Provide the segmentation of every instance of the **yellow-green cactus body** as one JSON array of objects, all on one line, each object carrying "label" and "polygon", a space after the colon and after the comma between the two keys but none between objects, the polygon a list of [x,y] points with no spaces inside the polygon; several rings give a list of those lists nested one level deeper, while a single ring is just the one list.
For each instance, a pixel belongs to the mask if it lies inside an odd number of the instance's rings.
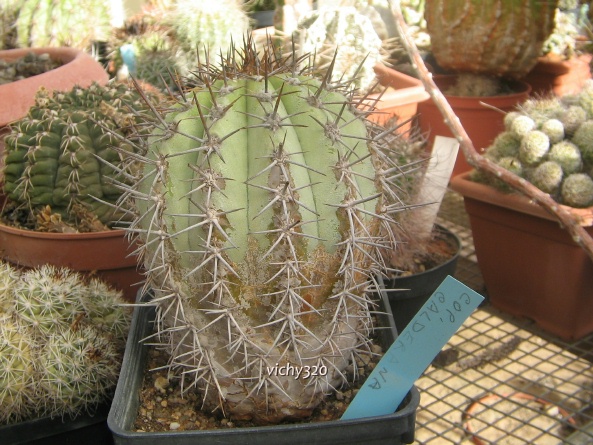
[{"label": "yellow-green cactus body", "polygon": [[[159,308],[161,333],[169,343],[171,367],[181,369],[185,387],[198,386],[204,393],[206,406],[223,408],[230,416],[268,422],[307,416],[327,392],[344,382],[346,369],[355,354],[368,345],[372,306],[366,291],[372,274],[382,268],[379,252],[394,245],[387,229],[395,205],[389,177],[397,168],[388,155],[388,149],[378,130],[363,119],[343,93],[327,90],[325,82],[300,74],[298,66],[268,59],[256,61],[255,49],[249,47],[226,62],[224,72],[201,66],[198,85],[161,120],[148,142],[144,173],[129,195],[135,197],[138,216],[129,229],[140,236],[149,285],[154,288]],[[321,369],[323,373],[282,376],[269,371],[277,365],[289,365],[301,370]]]}]

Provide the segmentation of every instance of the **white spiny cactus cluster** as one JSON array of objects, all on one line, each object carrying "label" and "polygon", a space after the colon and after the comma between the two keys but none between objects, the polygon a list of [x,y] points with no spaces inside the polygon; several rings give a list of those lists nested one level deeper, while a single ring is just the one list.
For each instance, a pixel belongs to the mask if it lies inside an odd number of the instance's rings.
[{"label": "white spiny cactus cluster", "polygon": [[122,350],[129,322],[129,311],[122,306],[121,295],[97,279],[84,279],[78,274],[68,270],[47,266],[23,272],[18,271],[7,263],[0,262],[0,424],[10,423],[36,416],[56,416],[73,415],[93,408],[106,399],[114,387],[118,376]]}]

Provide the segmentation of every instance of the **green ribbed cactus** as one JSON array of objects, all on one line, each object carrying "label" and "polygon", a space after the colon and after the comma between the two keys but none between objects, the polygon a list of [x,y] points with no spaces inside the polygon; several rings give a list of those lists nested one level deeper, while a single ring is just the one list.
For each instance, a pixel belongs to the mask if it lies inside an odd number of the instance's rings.
[{"label": "green ribbed cactus", "polygon": [[[36,95],[36,104],[29,111],[27,116],[13,124],[5,140],[6,146],[4,173],[4,191],[10,200],[32,213],[50,205],[52,211],[62,214],[66,221],[73,221],[75,217],[72,212],[74,204],[83,205],[107,225],[123,216],[113,206],[122,192],[118,184],[125,181],[133,168],[132,158],[124,153],[134,151],[134,146],[123,139],[136,131],[132,126],[140,117],[142,110],[148,108],[135,89],[122,84],[103,86],[94,84],[87,88],[76,87],[68,92],[57,92],[51,96],[43,89]],[[116,172],[106,164],[118,166]]]},{"label": "green ribbed cactus", "polygon": [[458,72],[463,72],[520,78],[532,68],[541,54],[543,44],[554,28],[554,22],[557,0],[544,1],[538,0],[425,0],[425,15],[428,33],[430,34],[432,51],[439,65],[446,69]]},{"label": "green ribbed cactus", "polygon": [[[572,207],[588,207],[593,205],[593,180],[591,176],[593,169],[593,114],[588,110],[593,96],[593,82],[588,81],[580,93],[560,98],[554,97],[531,98],[520,106],[518,110],[506,114],[504,121],[505,129],[485,152],[486,157],[529,181],[559,202]],[[510,191],[510,187],[498,179],[480,172],[474,172],[474,180],[488,183],[504,191]]]},{"label": "green ribbed cactus", "polygon": [[16,46],[21,47],[48,47],[69,46],[85,50],[90,48],[93,41],[104,41],[108,39],[112,24],[112,3],[101,0],[88,0],[83,3],[71,0],[16,0],[12,3],[18,4],[18,12],[14,26],[16,34]]},{"label": "green ribbed cactus", "polygon": [[382,40],[376,32],[370,19],[353,7],[324,8],[311,11],[300,21],[297,32],[297,39],[301,54],[313,54],[313,63],[319,70],[323,70],[334,64],[331,82],[345,82],[353,87],[365,92],[376,83],[376,76],[373,68],[382,58]]},{"label": "green ribbed cactus", "polygon": [[51,266],[20,272],[6,263],[0,262],[0,425],[34,417],[75,415],[105,401],[115,387],[130,317],[129,311],[122,305],[121,292],[115,291],[96,279],[89,280],[67,269],[59,269]]},{"label": "green ribbed cactus", "polygon": [[226,55],[230,49],[232,42],[242,42],[249,29],[249,19],[245,11],[236,0],[221,0],[212,2],[188,0],[176,0],[166,15],[165,22],[171,26],[178,44],[182,50],[180,64],[185,67],[182,74],[186,74],[198,64],[198,58],[203,61],[208,57],[211,61],[220,60],[220,54]]},{"label": "green ribbed cactus", "polygon": [[[393,183],[401,172],[385,140],[394,134],[365,120],[346,94],[328,87],[328,76],[323,81],[306,74],[306,67],[298,66],[302,60],[276,58],[268,48],[259,59],[257,49],[248,44],[225,61],[223,70],[202,64],[197,75],[198,85],[160,116],[152,137],[148,137],[144,171],[131,191],[138,214],[129,230],[139,236],[140,249],[147,272],[147,285],[153,287],[159,315],[158,330],[170,353],[170,367],[181,374],[184,389],[196,387],[202,391],[206,408],[220,408],[235,419],[252,419],[264,423],[308,416],[326,393],[346,382],[346,369],[358,353],[368,349],[374,307],[367,292],[373,274],[383,269],[382,253],[396,244],[390,229],[391,213],[402,208]],[[273,372],[275,366],[291,365],[303,373],[283,376]]]}]

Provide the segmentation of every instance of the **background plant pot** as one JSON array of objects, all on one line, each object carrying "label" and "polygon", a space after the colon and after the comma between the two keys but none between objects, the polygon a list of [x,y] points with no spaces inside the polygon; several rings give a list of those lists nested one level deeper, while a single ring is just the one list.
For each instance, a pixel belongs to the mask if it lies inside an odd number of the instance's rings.
[{"label": "background plant pot", "polygon": [[[509,82],[509,86],[515,93],[505,95],[484,97],[468,97],[447,95],[444,91],[456,82],[456,75],[435,75],[433,79],[453,109],[470,138],[475,148],[480,151],[488,147],[499,133],[504,130],[504,113],[514,110],[516,106],[524,101],[529,97],[530,87],[528,83],[517,81]],[[428,146],[431,150],[435,136],[453,137],[449,128],[445,123],[442,115],[432,100],[426,100],[418,105],[420,131],[428,135]],[[460,150],[452,175],[456,175],[471,169],[462,152]]]},{"label": "background plant pot", "polygon": [[[228,445],[251,444],[306,444],[321,443],[329,445],[363,444],[395,444],[410,443],[414,442],[415,414],[419,401],[419,394],[417,388],[413,387],[398,410],[392,414],[355,420],[308,423],[286,424],[273,426],[196,431],[177,431],[154,433],[136,432],[132,430],[139,405],[139,391],[141,387],[148,354],[148,346],[140,342],[152,332],[152,321],[155,316],[153,307],[144,306],[135,309],[123,361],[122,368],[108,420],[116,444],[162,444],[181,445],[190,444],[211,445],[224,443]],[[395,329],[392,323],[386,320],[383,324],[392,328],[380,330],[386,341],[385,347],[394,341]],[[384,319],[391,311],[386,309]],[[383,294],[383,302],[388,297]]]},{"label": "background plant pot", "polygon": [[[486,185],[468,180],[469,172],[452,178],[451,188],[463,195],[466,210],[469,215],[477,259],[485,284],[490,302],[495,306],[511,314],[531,318],[542,328],[565,339],[576,339],[593,332],[593,262],[551,215],[522,195],[502,193]],[[586,209],[569,209],[593,235],[593,207]]]},{"label": "background plant pot", "polygon": [[252,20],[254,24],[253,29],[259,29],[268,27],[273,26],[275,12],[275,8],[271,10],[266,10],[249,12],[249,16]]},{"label": "background plant pot", "polygon": [[526,82],[530,84],[532,89],[531,95],[544,95],[552,93],[558,96],[578,93],[582,88],[587,80],[591,78],[590,64],[592,58],[592,54],[582,54],[566,60],[559,57],[548,56],[539,58],[535,67],[522,79]]},{"label": "background plant pot", "polygon": [[437,266],[423,272],[394,278],[383,278],[385,290],[388,296],[396,327],[399,333],[403,330],[437,288],[448,275],[454,275],[461,247],[461,243],[458,237],[453,232],[442,226],[438,225],[435,229],[438,237],[445,240],[454,248],[455,254],[445,262]]},{"label": "background plant pot", "polygon": [[[95,61],[91,56],[79,50],[72,48],[26,48],[0,51],[0,59],[10,61],[18,59],[32,52],[37,54],[48,53],[52,59],[63,62],[61,66],[53,70],[31,77],[6,84],[0,86],[0,138],[0,172],[3,162],[4,144],[3,139],[8,130],[7,125],[25,116],[29,109],[33,105],[36,92],[42,87],[51,91],[56,90],[70,90],[75,85],[88,86],[94,81],[104,85],[108,80],[108,75],[99,62]],[[0,185],[3,177],[0,173]]]},{"label": "background plant pot", "polygon": [[32,268],[47,264],[63,267],[67,267],[77,271],[92,273],[123,292],[126,300],[133,302],[143,277],[137,267],[136,256],[132,254],[133,249],[128,240],[124,230],[117,230],[89,233],[45,233],[19,229],[0,224],[0,258],[17,265]]},{"label": "background plant pot", "polygon": [[9,425],[0,426],[0,436],[3,445],[78,445],[82,444],[103,445],[110,445],[114,443],[106,421],[110,405],[101,405],[92,415],[82,414],[73,419],[57,417],[53,418],[47,417],[25,421]]},{"label": "background plant pot", "polygon": [[429,96],[420,80],[385,66],[386,65],[378,64],[373,68],[382,87],[391,87],[382,94],[372,94],[362,103],[361,108],[365,108],[365,104],[374,105],[377,111],[368,117],[374,122],[384,125],[389,120],[395,118],[399,124],[411,120],[399,128],[398,133],[403,134],[411,129],[412,125],[411,119],[417,114],[419,103],[427,99]]}]

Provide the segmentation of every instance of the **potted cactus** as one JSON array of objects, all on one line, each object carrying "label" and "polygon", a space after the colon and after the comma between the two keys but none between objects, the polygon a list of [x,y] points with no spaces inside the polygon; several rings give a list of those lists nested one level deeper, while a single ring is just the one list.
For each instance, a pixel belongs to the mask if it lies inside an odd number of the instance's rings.
[{"label": "potted cactus", "polygon": [[[531,318],[543,328],[566,339],[579,338],[593,331],[593,316],[589,308],[593,301],[593,262],[551,215],[522,195],[511,193],[508,184],[479,171],[460,175],[452,179],[451,187],[463,195],[470,219],[477,257],[491,303],[513,314]],[[569,212],[589,233],[593,233],[593,180],[591,176],[593,164],[592,150],[593,124],[593,84],[589,82],[578,95],[528,100],[520,109],[505,115],[505,129],[487,150],[485,156],[504,168],[517,174],[549,195]]]},{"label": "potted cactus", "polygon": [[7,198],[2,207],[0,230],[0,255],[4,260],[26,267],[52,264],[98,274],[125,291],[127,297],[133,301],[138,287],[131,287],[142,279],[131,253],[133,249],[127,241],[123,230],[111,230],[113,224],[126,219],[125,211],[114,209],[114,205],[122,193],[120,187],[134,171],[134,152],[132,124],[141,117],[145,104],[135,89],[123,84],[111,84],[104,86],[95,83],[87,88],[76,87],[69,91],[50,93],[43,89],[36,95],[35,104],[24,118],[12,124],[6,139],[3,192]]},{"label": "potted cactus", "polygon": [[105,408],[112,396],[119,372],[125,339],[130,319],[130,312],[122,306],[121,294],[97,279],[88,280],[70,270],[47,266],[22,272],[5,262],[0,262],[0,384],[0,434],[4,444],[31,443],[67,443],[78,438],[81,443],[87,443],[91,433],[94,443],[110,443],[105,422],[106,418]]},{"label": "potted cactus", "polygon": [[[553,29],[557,1],[522,0],[516,1],[494,1],[480,2],[461,0],[427,0],[425,4],[425,14],[428,32],[431,38],[432,54],[438,66],[450,74],[443,77],[435,76],[434,80],[455,112],[476,148],[480,150],[486,148],[503,128],[503,112],[510,111],[528,97],[530,86],[520,80],[536,63],[545,41]],[[420,124],[423,131],[430,132],[429,143],[435,135],[452,136],[433,100],[419,104]],[[454,173],[466,171],[470,168],[464,157],[460,155]],[[509,81],[501,82],[502,77]]]},{"label": "potted cactus", "polygon": [[[368,290],[375,274],[384,268],[380,253],[395,244],[390,228],[391,214],[401,208],[390,172],[399,167],[386,142],[387,131],[369,122],[354,108],[348,94],[330,86],[331,70],[322,80],[308,74],[301,57],[281,58],[270,47],[259,50],[248,42],[224,60],[222,70],[204,63],[196,73],[195,84],[174,106],[161,111],[153,134],[146,139],[145,166],[127,195],[135,201],[129,205],[137,214],[129,229],[136,236],[152,296],[147,304],[157,306],[154,341],[164,348],[169,375],[187,394],[198,391],[200,404],[206,412],[223,413],[232,422],[270,424],[308,418],[327,393],[347,383],[347,367],[357,367],[352,358],[369,351],[374,312],[380,310]],[[108,420],[117,443],[165,440],[177,443],[265,443],[276,440],[299,444],[318,438],[323,425],[308,423],[206,431],[186,431],[188,424],[176,422],[164,433],[147,433],[134,426],[143,370],[124,368]],[[368,419],[328,423],[327,443],[400,443],[413,441],[413,414],[417,401],[414,389],[398,412]],[[290,366],[322,370],[306,377],[284,376],[269,369]],[[126,363],[139,364],[138,355],[146,346],[136,344],[138,336],[128,342]]]}]

